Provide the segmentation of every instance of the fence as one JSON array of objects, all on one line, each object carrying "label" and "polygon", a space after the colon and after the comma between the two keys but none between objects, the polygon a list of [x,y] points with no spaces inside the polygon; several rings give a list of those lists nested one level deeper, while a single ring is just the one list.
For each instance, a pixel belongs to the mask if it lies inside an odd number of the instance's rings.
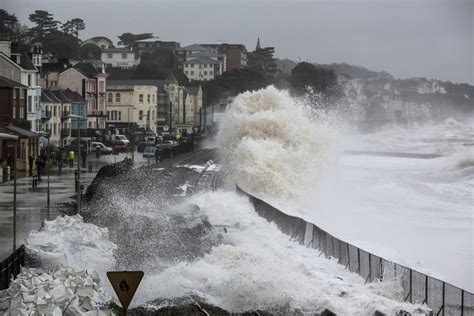
[{"label": "fence", "polygon": [[357,273],[364,278],[366,282],[400,279],[403,290],[402,300],[414,303],[425,304],[432,309],[435,315],[474,315],[474,295],[467,291],[399,264],[384,259],[339,239],[333,236],[319,227],[300,218],[288,215],[284,213],[265,202],[249,194],[237,187],[238,191],[248,196],[256,211],[259,215],[276,224],[280,230],[299,243],[319,250],[327,257],[337,258],[339,264],[343,265],[352,272]]},{"label": "fence", "polygon": [[12,276],[15,277],[20,273],[21,268],[25,263],[25,249],[24,245],[23,245],[7,258],[0,263],[0,291],[8,288]]}]

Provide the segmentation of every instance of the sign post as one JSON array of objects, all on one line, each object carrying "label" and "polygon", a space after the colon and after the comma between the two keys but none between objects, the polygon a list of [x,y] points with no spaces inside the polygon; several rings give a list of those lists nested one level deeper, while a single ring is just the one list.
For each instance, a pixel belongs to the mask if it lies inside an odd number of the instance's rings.
[{"label": "sign post", "polygon": [[143,271],[122,271],[120,272],[107,272],[107,276],[116,294],[122,305],[125,314],[132,299],[144,275]]}]

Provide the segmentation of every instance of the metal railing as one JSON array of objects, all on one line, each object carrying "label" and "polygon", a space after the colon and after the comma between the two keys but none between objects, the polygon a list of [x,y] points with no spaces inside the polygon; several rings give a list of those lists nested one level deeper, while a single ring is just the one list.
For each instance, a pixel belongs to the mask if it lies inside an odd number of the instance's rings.
[{"label": "metal railing", "polygon": [[25,246],[23,245],[7,258],[0,263],[0,291],[8,288],[12,277],[16,277],[21,271],[21,266],[24,266],[25,262]]},{"label": "metal railing", "polygon": [[298,217],[288,215],[237,187],[237,191],[248,196],[257,213],[269,221],[275,223],[282,232],[288,235],[297,242],[308,247],[320,250],[326,257],[337,259],[339,264],[343,265],[352,272],[357,273],[364,278],[366,282],[400,280],[403,291],[402,297],[398,299],[412,303],[425,304],[433,311],[434,315],[474,315],[474,294],[465,290],[407,267],[380,257],[337,238],[317,226]]}]

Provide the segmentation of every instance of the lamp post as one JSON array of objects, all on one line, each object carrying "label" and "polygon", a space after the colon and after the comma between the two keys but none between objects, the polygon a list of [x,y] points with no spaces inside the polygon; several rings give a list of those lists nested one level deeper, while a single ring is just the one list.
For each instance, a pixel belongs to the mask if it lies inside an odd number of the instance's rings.
[{"label": "lamp post", "polygon": [[83,117],[79,115],[69,115],[70,118],[77,118],[77,132],[78,130],[77,139],[77,144],[78,142],[77,149],[78,153],[77,155],[78,159],[77,170],[77,210],[76,214],[80,212],[81,202],[81,197],[80,176],[80,168],[81,163],[80,150],[80,119]]},{"label": "lamp post", "polygon": [[47,138],[47,163],[47,203],[49,209],[50,203],[50,135],[47,133],[46,133],[42,135]]},{"label": "lamp post", "polygon": [[130,107],[126,110],[128,110],[128,115],[127,119],[128,123],[128,131],[129,135],[131,133],[130,130],[130,110],[134,110],[137,108],[133,107]]}]

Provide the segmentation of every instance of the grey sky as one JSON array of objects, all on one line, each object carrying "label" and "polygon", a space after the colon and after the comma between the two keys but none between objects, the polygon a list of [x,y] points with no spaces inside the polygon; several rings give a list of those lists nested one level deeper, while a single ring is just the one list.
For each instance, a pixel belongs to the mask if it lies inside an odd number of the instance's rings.
[{"label": "grey sky", "polygon": [[278,1],[262,0],[258,1],[202,0],[186,1],[115,0],[0,0],[1,7],[16,15],[24,23],[29,24],[28,15],[36,9],[48,10],[61,22],[78,16],[86,21],[86,29],[81,35],[82,39],[103,34],[116,42],[117,36],[125,32],[151,32],[165,40],[175,40],[184,45],[195,43],[224,41],[244,44],[252,51],[259,35],[263,46],[275,46],[277,57],[306,60],[319,63],[345,62],[364,66],[374,70],[385,70],[400,78],[415,77],[425,77],[474,84],[473,65],[474,47],[473,38],[474,0],[415,0],[411,1],[391,0],[365,0],[307,1],[295,0]]}]

